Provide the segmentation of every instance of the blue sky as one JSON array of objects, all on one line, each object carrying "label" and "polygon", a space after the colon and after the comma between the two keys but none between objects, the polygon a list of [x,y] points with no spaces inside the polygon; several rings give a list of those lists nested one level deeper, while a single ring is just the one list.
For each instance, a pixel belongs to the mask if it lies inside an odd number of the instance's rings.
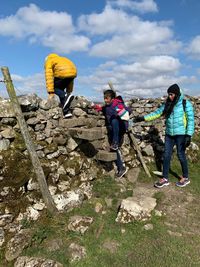
[{"label": "blue sky", "polygon": [[[200,1],[196,0],[110,0],[106,1],[100,0],[96,1],[92,0],[52,0],[44,1],[9,0],[1,2],[0,17],[0,66],[8,66],[17,94],[37,93],[42,98],[47,98],[43,67],[45,57],[52,52],[69,58],[76,64],[78,71],[78,76],[75,80],[74,94],[84,96],[92,100],[102,100],[102,91],[108,87],[108,82],[112,82],[117,92],[127,98],[136,96],[143,97],[159,97],[166,93],[166,89],[173,83],[178,83],[185,93],[194,96],[200,95],[200,68],[199,64],[200,56]],[[0,83],[0,96],[6,97],[5,85]]]}]

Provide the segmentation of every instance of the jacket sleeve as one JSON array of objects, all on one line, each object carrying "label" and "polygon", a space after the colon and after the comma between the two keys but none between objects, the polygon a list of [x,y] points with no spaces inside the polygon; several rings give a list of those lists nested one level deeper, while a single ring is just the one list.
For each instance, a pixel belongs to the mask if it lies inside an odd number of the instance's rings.
[{"label": "jacket sleeve", "polygon": [[54,81],[53,68],[52,63],[51,61],[47,59],[47,61],[45,63],[45,76],[46,84],[47,92],[50,93],[54,93]]},{"label": "jacket sleeve", "polygon": [[150,121],[160,118],[163,112],[165,104],[162,105],[157,109],[153,112],[151,112],[151,113],[144,116],[144,120],[146,121]]},{"label": "jacket sleeve", "polygon": [[192,136],[194,132],[194,112],[192,104],[188,99],[186,102],[185,112],[186,114],[187,125],[186,134]]}]

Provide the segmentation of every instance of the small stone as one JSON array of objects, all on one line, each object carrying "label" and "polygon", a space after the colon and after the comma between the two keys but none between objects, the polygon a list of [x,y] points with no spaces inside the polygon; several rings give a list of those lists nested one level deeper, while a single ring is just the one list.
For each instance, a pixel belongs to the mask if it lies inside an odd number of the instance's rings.
[{"label": "small stone", "polygon": [[153,225],[151,224],[146,224],[145,226],[144,224],[144,229],[147,230],[153,230]]},{"label": "small stone", "polygon": [[123,234],[127,231],[123,228],[121,230],[122,235]]},{"label": "small stone", "polygon": [[102,211],[103,210],[103,206],[99,201],[97,204],[96,202],[95,208],[95,212],[98,213]]}]

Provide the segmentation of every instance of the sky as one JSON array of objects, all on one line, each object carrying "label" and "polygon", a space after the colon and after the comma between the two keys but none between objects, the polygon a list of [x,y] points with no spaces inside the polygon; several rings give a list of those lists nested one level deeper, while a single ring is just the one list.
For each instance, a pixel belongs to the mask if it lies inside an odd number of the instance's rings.
[{"label": "sky", "polygon": [[[47,98],[44,73],[44,59],[50,53],[55,53],[67,57],[73,61],[77,67],[78,73],[74,86],[74,94],[84,96],[88,99],[95,101],[102,100],[104,90],[109,88],[108,83],[111,81],[116,91],[126,99],[135,97],[154,98],[164,95],[171,84],[177,83],[186,95],[200,96],[200,68],[199,64],[200,56],[200,0],[97,0],[53,0],[43,1],[35,0],[31,1],[23,0],[9,0],[0,2],[0,66],[8,66],[17,95],[36,93],[39,97]],[[7,97],[5,84],[0,81],[0,97]],[[0,71],[0,80],[4,79]]]}]

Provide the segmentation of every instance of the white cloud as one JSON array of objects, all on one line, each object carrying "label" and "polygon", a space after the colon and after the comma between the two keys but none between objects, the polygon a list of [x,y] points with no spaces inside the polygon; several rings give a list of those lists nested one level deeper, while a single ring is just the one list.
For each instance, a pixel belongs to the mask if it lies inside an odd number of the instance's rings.
[{"label": "white cloud", "polygon": [[127,8],[133,10],[133,11],[137,11],[141,13],[153,12],[157,12],[158,10],[158,8],[156,2],[153,0],[143,0],[139,2],[140,1],[123,0],[118,0],[114,1],[109,1],[111,5],[116,6],[123,8]]},{"label": "white cloud", "polygon": [[92,84],[94,89],[98,92],[100,98],[102,98],[102,91],[108,87],[108,83],[110,80],[113,84],[115,89],[121,94],[126,97],[131,97],[135,96],[146,97],[161,96],[166,93],[166,89],[173,83],[185,84],[193,84],[197,82],[197,79],[193,76],[179,76],[179,71],[181,67],[181,64],[178,59],[168,56],[154,56],[156,57],[151,57],[145,60],[136,62],[131,64],[122,64],[120,65],[113,61],[112,62],[108,61],[104,65],[100,65],[91,75],[85,76],[81,76],[77,78],[79,82],[83,87]]},{"label": "white cloud", "polygon": [[82,35],[77,35],[75,27],[73,25],[72,16],[64,12],[48,11],[44,11],[40,9],[35,4],[31,4],[27,7],[23,7],[18,10],[16,14],[0,19],[0,35],[6,36],[10,36],[16,38],[27,38],[30,43],[37,42],[56,51],[67,53],[78,50],[83,51],[87,50],[90,43],[90,40],[86,37]]},{"label": "white cloud", "polygon": [[[84,70],[85,76],[81,76],[78,65],[78,75],[76,82],[79,91],[86,92],[87,88],[90,90],[96,90],[102,94],[102,90],[108,87],[108,82],[112,81],[116,89],[125,96],[131,96],[135,95],[147,97],[152,96],[163,95],[169,85],[176,82],[182,85],[196,83],[197,79],[193,76],[181,76],[180,71],[183,65],[176,56],[184,44],[175,39],[173,29],[173,21],[151,21],[145,20],[140,16],[133,15],[132,11],[147,12],[158,12],[157,4],[152,0],[135,1],[125,0],[106,1],[108,2],[103,11],[80,16],[75,25],[71,15],[65,12],[49,11],[42,10],[34,4],[19,9],[16,14],[0,19],[0,35],[15,38],[19,40],[24,39],[31,43],[38,43],[45,47],[51,48],[54,52],[67,53],[74,51],[82,51],[86,52],[84,60],[86,68],[90,73]],[[36,74],[31,76],[25,77],[21,75],[12,75],[16,89],[23,93],[36,93],[41,96],[46,97],[44,74]],[[200,36],[196,36],[187,48],[187,52],[197,58],[200,58]],[[101,64],[94,69],[95,61],[94,57],[101,57]],[[91,58],[94,60],[91,68],[89,64]],[[102,58],[108,58],[105,63]],[[90,57],[87,62],[88,53]]]},{"label": "white cloud", "polygon": [[186,49],[186,52],[193,58],[200,59],[200,35],[199,35],[194,38],[193,39],[190,43]]},{"label": "white cloud", "polygon": [[[129,56],[154,55],[161,53],[162,54],[175,54],[181,46],[181,42],[173,40],[173,32],[170,27],[173,23],[161,22],[153,22],[141,20],[139,17],[128,14],[121,10],[113,9],[111,6],[107,5],[103,11],[104,12],[98,14],[94,13],[90,15],[82,15],[78,20],[79,29],[86,32],[91,35],[100,36],[101,41],[94,43],[90,50],[90,55],[95,56],[111,58],[118,58],[124,56]],[[102,39],[103,35],[105,39]]]},{"label": "white cloud", "polygon": [[26,94],[30,94],[34,93],[40,96],[41,97],[47,97],[47,94],[45,84],[44,75],[40,73],[37,73],[32,75],[26,76],[22,76],[15,74],[11,74],[12,79],[15,90],[17,95]]},{"label": "white cloud", "polygon": [[[102,13],[93,13],[89,15],[81,15],[78,20],[78,25],[80,30],[87,32],[92,35],[104,35],[120,33],[125,32],[129,32],[133,27],[135,19],[137,22],[138,18],[135,16],[130,16],[126,13],[120,10],[111,8],[108,4],[103,11]],[[131,17],[133,21],[132,25],[129,24]]]},{"label": "white cloud", "polygon": [[[181,64],[178,59],[168,56],[156,56],[148,58],[146,61],[137,62],[132,64],[126,65],[122,65],[118,67],[118,71],[122,71],[128,73],[126,74],[131,74],[135,76],[141,75],[150,76],[154,75],[154,76],[162,74],[173,73],[177,72],[181,66]],[[117,70],[117,68],[114,69]]]}]

